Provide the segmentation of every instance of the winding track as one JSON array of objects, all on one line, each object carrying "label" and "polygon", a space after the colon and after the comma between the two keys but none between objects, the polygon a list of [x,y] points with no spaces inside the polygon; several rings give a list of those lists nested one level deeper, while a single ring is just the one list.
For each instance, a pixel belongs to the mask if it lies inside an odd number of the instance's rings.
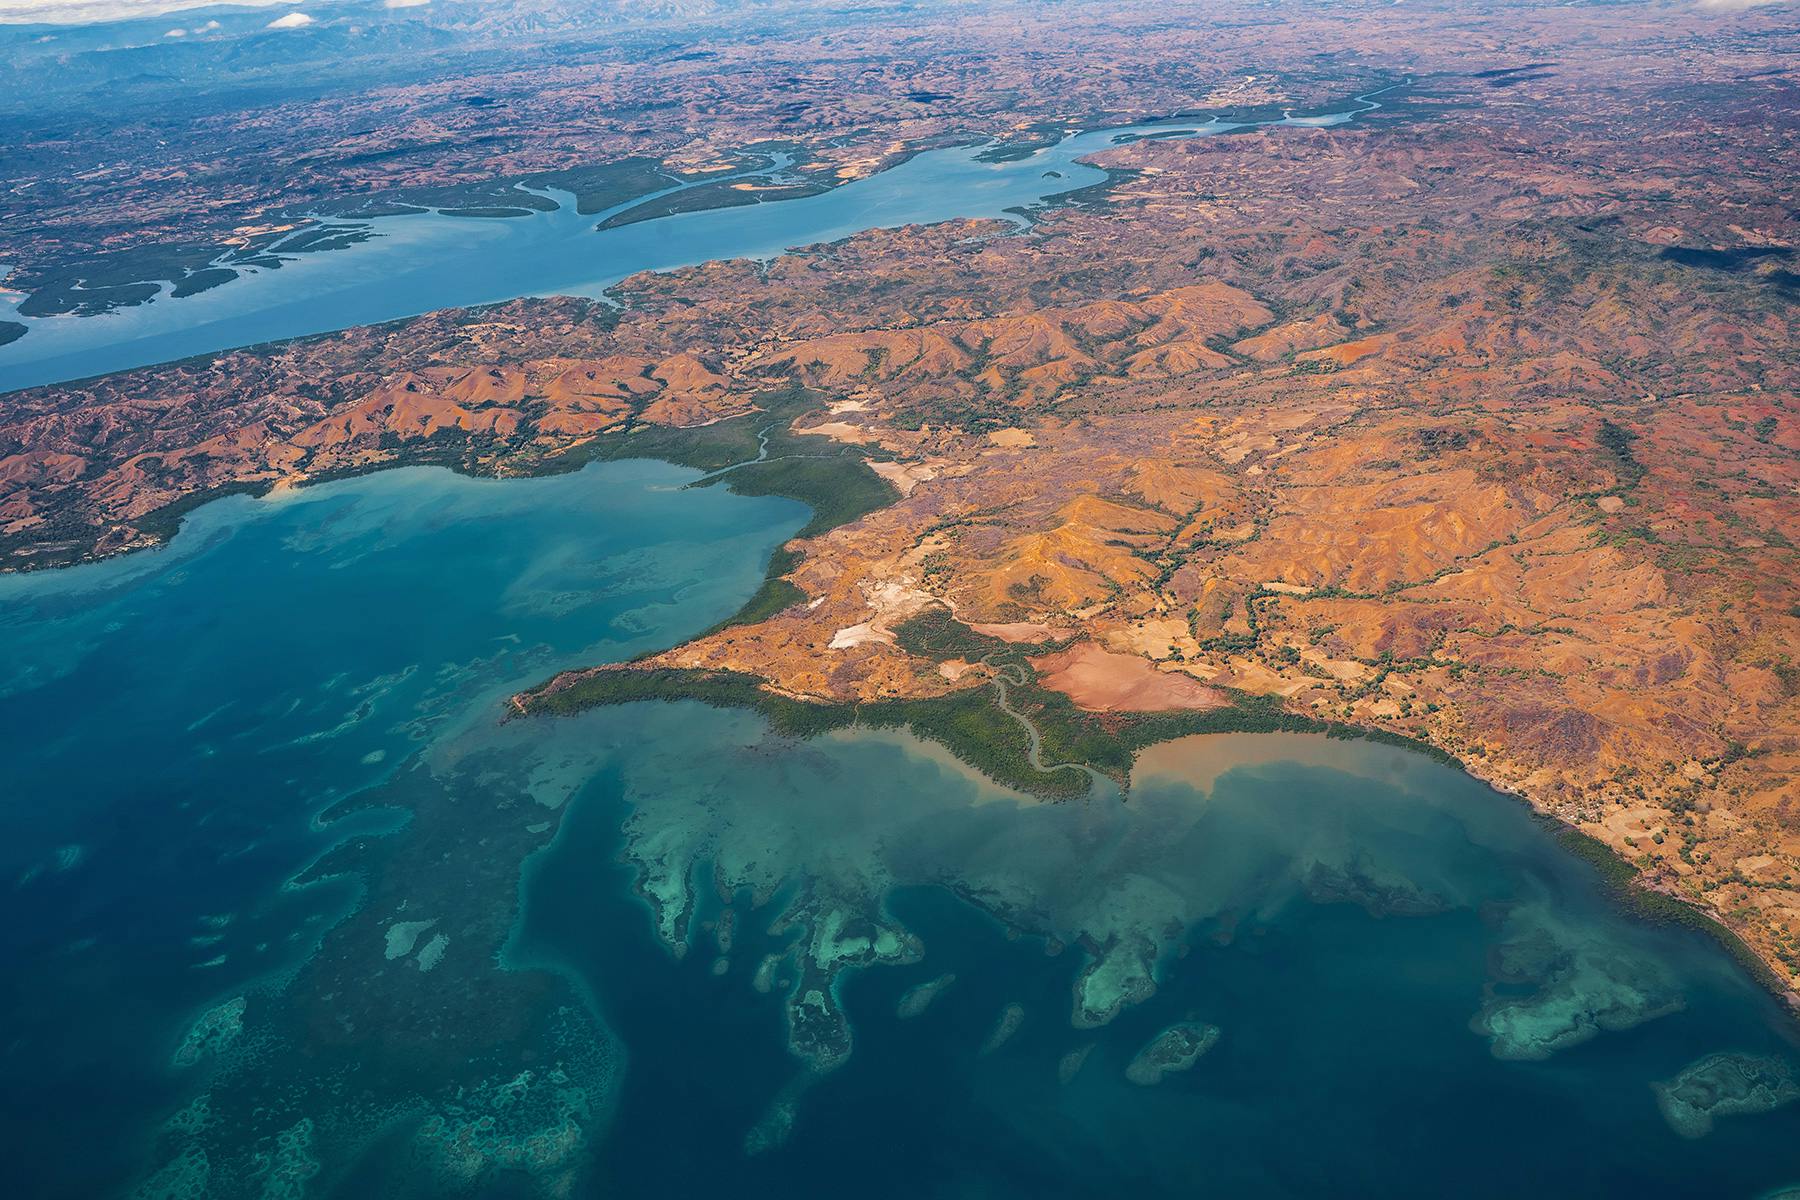
[{"label": "winding track", "polygon": [[759,450],[755,457],[722,467],[682,486],[686,488],[703,486],[725,475],[746,467],[766,462],[775,462],[804,459],[825,459],[846,457],[844,454],[790,454],[770,457],[768,450],[769,433],[779,422],[762,427],[757,433]]},{"label": "winding track", "polygon": [[998,657],[1014,652],[993,652],[983,658],[981,664],[994,670],[993,680],[998,708],[1022,726],[1028,738],[1027,759],[1031,766],[1040,773],[1048,774],[1064,770],[1072,770],[1086,774],[1094,785],[1105,785],[1107,778],[1096,770],[1084,764],[1073,762],[1046,764],[1041,759],[1041,733],[1032,721],[1024,714],[1010,705],[1007,688],[1009,683],[1014,686],[1024,686],[1028,681],[1024,666],[1016,661],[995,662]]}]

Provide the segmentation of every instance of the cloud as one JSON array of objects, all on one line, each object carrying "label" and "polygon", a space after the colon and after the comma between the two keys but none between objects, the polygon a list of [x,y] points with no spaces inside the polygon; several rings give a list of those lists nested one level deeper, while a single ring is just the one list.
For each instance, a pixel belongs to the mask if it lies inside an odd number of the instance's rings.
[{"label": "cloud", "polygon": [[1701,11],[1712,12],[1741,12],[1767,5],[1781,3],[1783,0],[1698,0],[1697,6]]},{"label": "cloud", "polygon": [[428,5],[432,0],[384,0],[384,6],[389,9],[394,9],[418,7]]},{"label": "cloud", "polygon": [[293,12],[269,22],[266,28],[273,29],[290,29],[303,27],[312,24],[314,19],[311,15],[301,12]]},{"label": "cloud", "polygon": [[[87,24],[138,18],[154,17],[196,8],[213,6],[219,0],[0,0],[0,24]],[[264,7],[280,4],[292,4],[294,0],[230,0],[235,5]]]}]

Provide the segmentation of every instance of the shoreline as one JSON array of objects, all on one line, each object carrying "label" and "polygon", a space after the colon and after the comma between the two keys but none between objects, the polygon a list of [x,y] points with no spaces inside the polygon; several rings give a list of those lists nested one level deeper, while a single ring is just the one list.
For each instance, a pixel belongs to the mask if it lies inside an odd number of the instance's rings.
[{"label": "shoreline", "polygon": [[[1132,764],[1143,750],[1178,738],[1211,733],[1301,732],[1395,746],[1462,772],[1541,821],[1565,850],[1590,864],[1613,900],[1639,920],[1687,927],[1712,939],[1792,1019],[1800,1023],[1800,988],[1791,984],[1710,906],[1643,881],[1643,872],[1617,849],[1534,801],[1530,795],[1429,741],[1376,726],[1329,721],[1290,711],[1278,696],[1232,692],[1226,707],[1161,713],[1087,713],[1062,694],[1039,686],[1022,653],[1030,648],[976,633],[944,609],[917,616],[895,631],[902,649],[930,658],[998,656],[1025,678],[1000,684],[1028,706],[1022,714],[1003,706],[994,688],[977,685],[939,697],[860,704],[782,693],[760,677],[734,673],[644,666],[640,660],[560,674],[510,698],[504,720],[644,699],[696,699],[715,706],[752,708],[767,717],[778,731],[803,738],[843,727],[900,728],[941,746],[965,766],[1043,801],[1088,796],[1098,775],[1127,791]],[[786,545],[773,554],[763,588],[717,628],[759,620],[786,605],[763,611],[775,593],[786,588],[790,604],[805,599],[783,578],[800,560]],[[798,403],[783,434],[812,404],[794,387],[776,403]],[[814,529],[815,521],[795,535],[795,540],[819,534],[841,522]],[[1055,784],[1078,774],[1068,767],[1082,768],[1079,787]],[[1039,736],[1012,744],[1024,727],[1034,728]],[[1047,771],[1038,767],[1040,749],[1055,763]],[[986,684],[999,674],[990,662]],[[779,419],[781,412],[772,405],[766,415]],[[846,448],[860,463],[864,451]]]},{"label": "shoreline", "polygon": [[[1226,707],[1165,713],[1086,713],[1061,693],[1041,687],[1029,671],[1024,685],[1007,681],[1014,698],[1027,704],[1025,720],[994,703],[992,688],[978,686],[931,697],[860,704],[784,694],[757,676],[728,672],[645,667],[649,653],[629,662],[563,672],[509,698],[502,720],[647,699],[697,699],[715,706],[756,708],[781,732],[802,738],[845,727],[902,728],[943,746],[961,762],[1000,783],[1045,800],[1073,799],[1091,792],[1094,772],[1126,790],[1131,766],[1142,749],[1177,738],[1208,733],[1308,732],[1398,746],[1460,770],[1497,793],[1525,805],[1571,853],[1591,864],[1617,902],[1643,920],[1684,925],[1711,939],[1795,1020],[1800,1020],[1800,989],[1790,983],[1710,906],[1648,883],[1621,851],[1538,804],[1527,794],[1430,742],[1375,726],[1327,721],[1287,710],[1279,696],[1233,692]],[[578,470],[592,462],[643,458],[703,471],[688,487],[721,484],[736,494],[779,495],[808,504],[814,517],[771,556],[762,584],[741,607],[708,631],[758,622],[805,598],[787,579],[805,553],[791,547],[892,503],[899,494],[867,465],[882,452],[793,432],[799,417],[819,407],[815,396],[792,384],[754,397],[751,411],[693,426],[632,425],[576,444],[507,473],[478,469],[459,453],[467,447],[426,447],[400,460],[290,481],[241,482],[175,502],[149,515],[157,540],[130,549],[162,549],[180,529],[181,517],[212,500],[243,492],[262,497],[285,485],[302,487],[404,466],[437,465],[477,479],[535,478]],[[931,626],[932,613],[908,623],[899,643],[911,653],[949,658],[974,648],[1015,656],[1023,648],[975,633],[946,613],[951,629]],[[1058,765],[1047,773],[1036,770],[1025,725],[1036,726],[1043,750]],[[119,557],[110,553],[0,572],[20,573]]]},{"label": "shoreline", "polygon": [[[991,700],[992,688],[976,686],[937,697],[862,705],[784,694],[754,675],[644,667],[640,660],[562,672],[505,700],[504,721],[579,707],[655,699],[696,699],[719,706],[752,708],[766,715],[779,731],[802,737],[847,727],[902,728],[939,745],[971,769],[1042,800],[1072,799],[1090,793],[1093,771],[1125,789],[1136,754],[1158,743],[1205,733],[1305,732],[1396,746],[1456,768],[1506,798],[1522,804],[1573,854],[1590,863],[1619,904],[1644,921],[1681,924],[1709,937],[1795,1020],[1800,1021],[1800,989],[1788,983],[1710,906],[1641,881],[1642,873],[1621,851],[1534,802],[1528,794],[1427,741],[1374,726],[1328,721],[1288,711],[1277,697],[1235,693],[1226,707],[1185,712],[1090,714],[1032,680],[1015,688],[1042,735],[1051,719],[1047,752],[1060,764],[1084,767],[1077,787],[1048,783],[1058,775],[1073,783],[1074,770],[1035,772],[1021,725]],[[756,468],[774,465],[803,438],[792,426],[818,402],[798,385],[754,397],[754,410],[695,426],[636,426],[590,439],[508,474],[476,469],[449,446],[393,461],[291,481],[243,482],[175,502],[151,514],[158,540],[129,550],[0,571],[20,574],[167,548],[189,512],[213,500],[246,493],[254,496],[407,466],[441,466],[475,479],[538,478],[578,470],[593,462],[642,458],[703,471],[689,486],[723,485],[735,493],[779,495],[808,504],[815,516],[771,557],[761,587],[713,629],[757,622],[804,598],[786,579],[804,553],[788,547],[889,504],[898,494],[867,466],[870,450],[805,436],[805,449],[831,445],[829,456],[784,460],[795,464],[758,483]],[[1022,648],[974,632],[950,617],[954,631],[932,626],[932,614],[908,623],[901,645],[928,656],[980,648],[1016,653]],[[543,698],[584,684],[583,693],[546,706]]]},{"label": "shoreline", "polygon": [[[773,702],[820,710],[811,719],[790,708],[782,717],[806,737],[825,730],[866,723],[875,728],[904,728],[943,747],[960,762],[996,781],[1042,799],[1067,799],[1090,793],[1094,776],[1104,776],[1126,791],[1131,765],[1142,750],[1177,738],[1209,733],[1311,732],[1334,738],[1370,741],[1412,751],[1468,775],[1504,799],[1523,805],[1569,852],[1592,866],[1612,900],[1641,921],[1689,927],[1713,941],[1796,1022],[1800,1022],[1800,985],[1783,980],[1775,965],[1758,953],[1712,906],[1647,881],[1642,870],[1621,851],[1535,801],[1530,794],[1427,740],[1375,726],[1327,721],[1287,710],[1278,696],[1234,692],[1229,707],[1183,713],[1084,713],[1062,694],[1039,687],[1027,667],[1027,683],[1012,685],[1065,710],[1087,725],[1085,737],[1101,731],[1115,742],[1112,755],[1124,754],[1122,769],[1109,770],[1072,752],[1056,752],[1057,763],[1044,771],[1034,763],[1043,728],[1021,761],[1036,778],[993,771],[994,747],[975,753],[943,734],[944,714],[920,708],[923,720],[902,715],[897,709],[910,704],[946,708],[942,701],[988,690],[976,687],[931,700],[897,700],[870,707],[782,693],[758,678],[745,705],[769,716]],[[943,658],[982,649],[1020,658],[1026,648],[975,633],[945,611],[941,616],[959,630],[935,657]],[[932,657],[933,614],[927,612],[896,631],[902,649]],[[633,698],[689,698],[721,703],[715,680],[704,680],[693,695],[682,696],[682,684],[665,675],[650,685],[676,694]],[[540,696],[571,673],[564,673],[512,698],[508,717],[534,715],[530,697]],[[779,577],[798,563],[784,546],[773,555],[764,589],[788,585]],[[1076,789],[1052,787],[1047,782],[1058,775],[1069,778],[1071,765],[1092,774]],[[746,622],[762,591],[719,627]],[[1003,717],[1029,726],[1034,722],[997,704],[988,706]],[[645,670],[634,661],[600,668],[605,674]],[[751,677],[734,679],[727,690],[738,692]],[[847,722],[835,710],[851,712]]]},{"label": "shoreline", "polygon": [[[1129,782],[1085,762],[1058,763],[1041,770],[1024,755],[971,754],[968,740],[949,733],[963,723],[945,721],[946,707],[931,699],[888,701],[872,705],[804,698],[776,691],[759,677],[730,672],[658,668],[623,663],[565,673],[509,699],[507,719],[570,715],[593,708],[629,703],[695,701],[714,707],[753,710],[779,734],[801,740],[840,730],[902,730],[942,748],[966,769],[1043,803],[1082,800],[1093,794],[1093,777],[1085,774],[1078,789],[1059,787],[1050,782],[1072,764],[1109,780],[1129,795]],[[1640,869],[1602,840],[1534,804],[1526,794],[1494,783],[1451,754],[1432,745],[1375,727],[1319,721],[1296,713],[1259,713],[1251,704],[1193,713],[1206,727],[1167,730],[1141,742],[1117,739],[1133,763],[1144,750],[1192,736],[1296,733],[1389,746],[1451,768],[1482,784],[1499,799],[1520,804],[1563,850],[1595,870],[1600,888],[1621,911],[1646,924],[1682,927],[1707,937],[1796,1023],[1800,1025],[1800,991],[1784,984],[1771,966],[1710,907],[1643,881]],[[950,694],[959,702],[948,710],[952,717],[967,714],[969,699],[1004,716],[1007,711],[985,700],[987,689],[973,688]],[[1017,771],[1022,764],[1035,780]]]}]

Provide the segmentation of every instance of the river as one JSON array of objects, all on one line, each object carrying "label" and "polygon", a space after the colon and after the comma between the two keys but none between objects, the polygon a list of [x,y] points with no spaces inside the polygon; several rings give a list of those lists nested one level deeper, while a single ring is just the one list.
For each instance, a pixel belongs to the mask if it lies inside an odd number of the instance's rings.
[{"label": "river", "polygon": [[[340,249],[288,255],[278,269],[247,269],[237,280],[179,300],[165,293],[146,303],[91,316],[21,317],[0,292],[0,319],[24,323],[27,334],[0,349],[0,391],[70,380],[239,347],[389,321],[440,309],[501,302],[527,296],[571,295],[596,297],[627,276],[717,260],[774,257],[792,248],[835,241],[866,230],[976,218],[1022,219],[1018,213],[1106,180],[1105,171],[1079,160],[1123,141],[1142,137],[1215,136],[1250,127],[1246,123],[1161,121],[1075,133],[1023,157],[994,156],[986,144],[927,151],[887,170],[810,197],[663,216],[602,229],[596,226],[640,203],[642,198],[593,215],[581,215],[570,193],[537,192],[559,200],[557,210],[510,218],[478,218],[429,213],[327,223],[333,227],[370,229],[377,235]],[[1333,127],[1379,107],[1372,94],[1345,111],[1319,116],[1286,116],[1264,124],[1300,128]]]}]

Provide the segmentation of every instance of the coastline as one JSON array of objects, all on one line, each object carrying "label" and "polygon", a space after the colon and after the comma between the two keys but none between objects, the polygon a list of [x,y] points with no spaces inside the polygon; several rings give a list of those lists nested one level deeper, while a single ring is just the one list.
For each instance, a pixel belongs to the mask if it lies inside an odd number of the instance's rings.
[{"label": "coastline", "polygon": [[[1062,783],[1073,775],[1060,763],[1040,770],[1028,760],[1026,743],[1008,737],[1008,725],[991,719],[1004,713],[987,688],[969,688],[944,698],[857,704],[786,694],[758,677],[732,672],[647,667],[623,663],[562,674],[510,699],[507,719],[571,715],[591,708],[648,701],[698,701],[714,707],[750,709],[767,719],[776,733],[804,740],[828,732],[850,729],[901,729],[941,747],[964,766],[999,784],[1045,802],[1081,800],[1092,793],[1092,778],[1084,774],[1075,787]],[[1606,843],[1535,804],[1527,794],[1497,784],[1440,747],[1375,727],[1321,721],[1242,698],[1230,707],[1191,714],[1128,714],[1121,730],[1099,734],[1113,743],[1108,749],[1131,764],[1149,748],[1191,736],[1217,734],[1300,733],[1393,746],[1457,770],[1487,787],[1497,797],[1523,805],[1565,851],[1594,869],[1608,897],[1633,918],[1652,925],[1676,925],[1707,936],[1793,1019],[1800,1023],[1800,991],[1784,984],[1773,968],[1709,906],[1643,882],[1641,870]],[[1129,776],[1079,760],[1074,762],[1128,792]],[[1151,718],[1149,736],[1131,736],[1145,728],[1144,718]],[[985,731],[993,741],[978,740]]]},{"label": "coastline", "polygon": [[[1027,668],[1024,682],[1006,681],[1041,737],[1050,771],[1035,768],[1026,732],[996,700],[991,663],[980,683],[939,696],[858,704],[781,691],[760,677],[741,673],[644,666],[649,653],[629,662],[563,672],[509,698],[505,720],[650,699],[695,699],[715,706],[752,708],[766,716],[780,732],[801,738],[854,726],[910,730],[996,782],[1046,801],[1087,796],[1097,774],[1125,791],[1136,755],[1154,745],[1195,734],[1301,732],[1398,746],[1458,769],[1501,795],[1522,803],[1573,853],[1597,870],[1619,904],[1647,922],[1681,924],[1709,936],[1794,1017],[1800,1020],[1800,993],[1710,905],[1643,881],[1643,872],[1618,850],[1535,801],[1529,793],[1427,740],[1372,725],[1323,720],[1287,709],[1278,696],[1236,692],[1222,708],[1155,713],[1087,713],[1062,694],[1039,686]],[[644,458],[706,472],[686,486],[723,485],[738,494],[783,496],[809,505],[815,516],[770,558],[762,585],[741,607],[702,634],[760,621],[806,598],[786,579],[805,555],[792,543],[815,537],[893,502],[900,495],[866,464],[886,457],[880,450],[793,432],[800,417],[817,409],[820,401],[799,385],[755,395],[750,412],[690,426],[631,425],[499,472],[466,458],[467,446],[424,444],[392,461],[292,480],[241,481],[173,502],[140,521],[154,540],[73,559],[0,566],[0,573],[25,573],[166,547],[188,513],[215,499],[241,494],[257,496],[405,466],[440,465],[473,479],[533,478],[567,473],[596,462]],[[1021,647],[976,633],[946,613],[917,618],[897,632],[908,651],[940,659],[980,650],[1006,654],[1008,668],[1023,668]],[[955,628],[932,627],[940,618]]]},{"label": "coastline", "polygon": [[[1501,796],[1522,804],[1550,829],[1565,850],[1593,866],[1616,903],[1643,921],[1689,927],[1713,940],[1796,1020],[1800,1020],[1800,989],[1789,983],[1712,906],[1653,885],[1623,853],[1535,801],[1530,794],[1427,740],[1371,725],[1326,721],[1288,710],[1278,696],[1235,693],[1226,708],[1168,713],[1086,713],[1060,693],[1039,687],[1015,646],[970,630],[946,612],[918,617],[896,631],[903,648],[939,659],[976,650],[998,651],[1026,672],[1026,681],[1010,685],[1041,736],[1050,770],[1039,770],[1031,760],[1032,747],[987,683],[931,698],[857,704],[782,692],[760,677],[732,672],[649,667],[635,661],[558,675],[510,699],[506,720],[647,699],[693,699],[721,707],[746,707],[760,712],[782,732],[801,738],[848,727],[901,728],[942,746],[961,762],[999,783],[1048,801],[1087,796],[1094,780],[1062,768],[1074,764],[1127,789],[1132,765],[1143,749],[1181,737],[1210,733],[1307,732],[1397,746],[1461,771]],[[721,480],[736,491],[745,479],[726,479],[715,465],[722,444],[747,445],[721,429],[739,418],[689,430],[662,430],[657,445],[635,445],[681,465],[703,466],[715,472],[700,484]],[[784,579],[802,555],[784,546],[772,556],[763,588],[716,628],[753,623],[805,598]],[[767,418],[788,418],[780,433],[792,439],[791,423],[813,406],[800,388],[765,397]],[[810,522],[794,540],[815,536],[882,505],[873,504],[849,517]],[[813,504],[796,485],[800,470],[780,493]],[[866,450],[841,446],[842,456],[862,463]]]},{"label": "coastline", "polygon": [[290,1200],[336,1196],[527,1198],[977,1194],[991,1200],[1383,1195],[1800,1198],[1800,384],[1799,21],[1773,0],[1625,6],[757,6],[376,3],[136,13],[115,9],[0,29],[15,78],[12,259],[0,263],[0,713],[11,761],[12,1195]]}]

